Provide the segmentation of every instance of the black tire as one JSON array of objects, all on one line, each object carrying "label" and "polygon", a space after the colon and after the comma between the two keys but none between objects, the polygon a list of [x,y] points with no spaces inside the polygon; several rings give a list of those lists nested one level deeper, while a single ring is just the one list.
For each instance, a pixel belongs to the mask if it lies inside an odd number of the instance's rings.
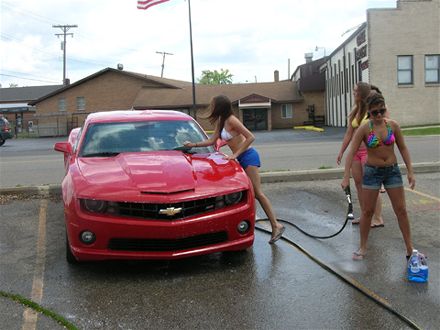
[{"label": "black tire", "polygon": [[2,146],[5,142],[5,140],[0,138],[0,146]]},{"label": "black tire", "polygon": [[70,248],[70,245],[68,240],[67,233],[66,234],[66,240],[65,238],[66,244],[66,248],[65,246],[66,252],[66,259],[69,264],[78,264],[78,261],[73,254]]}]

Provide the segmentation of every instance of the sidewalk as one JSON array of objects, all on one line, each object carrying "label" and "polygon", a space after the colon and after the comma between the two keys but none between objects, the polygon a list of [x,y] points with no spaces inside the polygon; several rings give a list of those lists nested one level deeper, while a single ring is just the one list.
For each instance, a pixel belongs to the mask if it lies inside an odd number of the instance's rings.
[{"label": "sidewalk", "polygon": [[[261,181],[264,185],[266,183],[285,182],[291,182],[325,180],[342,179],[344,170],[343,168],[336,168],[334,169],[310,170],[286,171],[281,171],[265,172],[261,173]],[[5,195],[59,195],[61,192],[61,184],[48,184],[46,185],[11,187],[6,187],[0,188],[0,196]],[[440,172],[440,162],[413,163],[414,173],[436,173]],[[401,171],[404,176],[406,173],[406,168],[404,164],[400,164]]]}]

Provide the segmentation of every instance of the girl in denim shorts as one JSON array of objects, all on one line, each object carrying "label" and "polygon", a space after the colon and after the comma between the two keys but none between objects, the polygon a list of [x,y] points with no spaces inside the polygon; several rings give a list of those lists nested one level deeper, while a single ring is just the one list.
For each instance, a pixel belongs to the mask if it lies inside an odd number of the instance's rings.
[{"label": "girl in denim shorts", "polygon": [[[348,122],[347,129],[343,139],[342,144],[337,159],[337,164],[340,165],[344,152],[345,152],[359,127],[369,122],[368,117],[366,100],[372,89],[379,91],[377,87],[364,82],[358,82],[353,89],[354,105],[350,113],[347,118]],[[362,213],[362,181],[364,166],[367,160],[367,146],[362,142],[354,156],[351,167],[351,173],[354,181],[359,203],[360,209]],[[372,228],[383,227],[384,223],[382,216],[382,202],[379,193],[371,226]],[[360,218],[352,219],[352,224],[359,224]]]},{"label": "girl in denim shorts", "polygon": [[353,260],[361,260],[366,256],[368,236],[377,198],[382,184],[386,190],[396,215],[406,248],[406,254],[407,260],[412,252],[413,247],[410,234],[410,226],[406,206],[402,177],[397,161],[394,146],[398,147],[407,169],[407,178],[411,189],[415,188],[415,180],[409,152],[406,146],[401,129],[397,122],[386,118],[385,114],[387,110],[383,96],[373,90],[367,98],[369,123],[362,126],[357,130],[353,139],[350,151],[346,159],[344,177],[341,185],[344,189],[349,185],[350,169],[354,156],[363,141],[366,145],[368,155],[364,170],[362,185],[362,193],[363,205],[360,223],[360,248],[353,253]]}]

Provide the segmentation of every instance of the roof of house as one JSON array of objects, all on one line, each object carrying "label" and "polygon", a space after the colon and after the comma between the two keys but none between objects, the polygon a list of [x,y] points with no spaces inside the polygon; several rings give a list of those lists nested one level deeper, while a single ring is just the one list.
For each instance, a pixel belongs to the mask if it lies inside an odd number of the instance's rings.
[{"label": "roof of house", "polygon": [[299,87],[300,92],[321,91],[325,91],[325,74],[320,71],[320,66],[327,61],[328,57],[324,57],[298,66],[293,75],[294,77],[299,69],[300,71]]},{"label": "roof of house", "polygon": [[54,91],[35,100],[28,104],[34,105],[46,99],[70,89],[86,82],[109,72],[119,73],[117,74],[125,75],[144,80],[150,82],[152,81],[165,88],[180,88],[184,86],[191,85],[191,83],[189,82],[164,78],[148,75],[127,71],[110,68],[106,68],[99,71],[62,88]]},{"label": "roof of house", "polygon": [[[250,95],[255,94],[269,99],[273,102],[281,103],[282,102],[297,102],[303,100],[302,96],[298,93],[297,84],[289,80],[284,81],[260,83],[234,84],[212,85],[205,85],[197,84],[195,88],[196,104],[200,106],[207,106],[213,96],[223,94],[230,98],[231,102],[235,103],[244,98]],[[192,106],[192,86],[188,85],[178,89],[162,88],[158,89],[144,88],[140,90],[132,106],[136,109],[149,108],[187,108]]]},{"label": "roof of house", "polygon": [[38,86],[18,87],[4,88],[0,88],[0,103],[26,103],[35,100],[53,92],[58,89],[62,88],[62,85],[46,85],[42,86]]}]

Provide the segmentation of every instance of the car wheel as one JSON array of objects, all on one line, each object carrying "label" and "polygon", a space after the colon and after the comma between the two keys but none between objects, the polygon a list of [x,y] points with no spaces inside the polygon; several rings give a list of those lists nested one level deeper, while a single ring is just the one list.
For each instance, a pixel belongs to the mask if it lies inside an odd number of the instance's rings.
[{"label": "car wheel", "polygon": [[0,139],[0,146],[2,146],[5,142],[5,140],[4,139]]},{"label": "car wheel", "polygon": [[66,234],[66,240],[65,238],[66,245],[65,250],[66,248],[66,259],[69,264],[77,264],[78,262],[78,261],[73,254],[71,250],[70,245],[68,239],[67,232]]}]

